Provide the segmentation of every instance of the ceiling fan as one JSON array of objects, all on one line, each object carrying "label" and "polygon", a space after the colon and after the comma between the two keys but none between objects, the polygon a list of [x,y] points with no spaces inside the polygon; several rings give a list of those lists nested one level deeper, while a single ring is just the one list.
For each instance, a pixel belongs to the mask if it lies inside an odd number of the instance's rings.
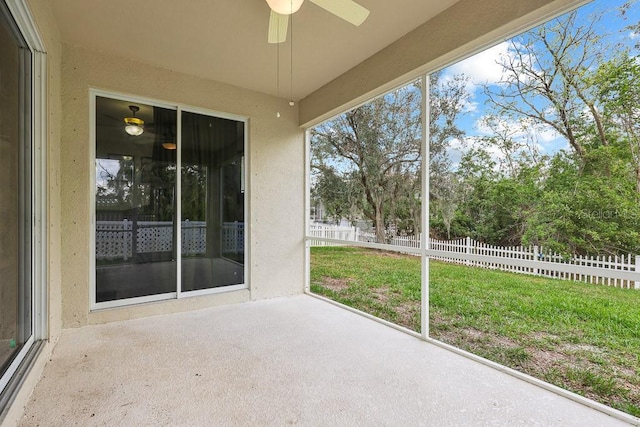
[{"label": "ceiling fan", "polygon": [[[268,43],[281,43],[285,41],[287,36],[288,24],[290,15],[298,11],[304,0],[266,0],[271,9],[268,37]],[[347,21],[356,26],[361,25],[369,15],[369,10],[352,0],[309,0],[310,2]]]}]

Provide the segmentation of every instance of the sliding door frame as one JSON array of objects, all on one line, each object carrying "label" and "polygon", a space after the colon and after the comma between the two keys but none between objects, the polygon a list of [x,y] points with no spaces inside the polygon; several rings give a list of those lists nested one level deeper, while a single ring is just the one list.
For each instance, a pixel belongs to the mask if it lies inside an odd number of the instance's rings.
[{"label": "sliding door frame", "polygon": [[[89,149],[90,175],[89,179],[90,227],[90,264],[89,269],[90,311],[121,307],[137,304],[146,303],[236,291],[250,288],[249,261],[250,254],[249,247],[250,223],[249,186],[245,184],[245,190],[243,195],[245,232],[244,237],[245,252],[244,259],[244,284],[232,285],[189,291],[182,291],[182,231],[181,227],[182,209],[181,201],[182,195],[181,169],[182,165],[182,112],[194,113],[212,117],[237,121],[243,123],[243,139],[244,161],[248,162],[249,157],[248,137],[249,121],[247,117],[150,98],[92,88],[89,91],[90,115],[90,145]],[[96,257],[95,253],[96,237],[96,196],[95,192],[96,172],[95,164],[96,160],[96,97],[102,97],[122,101],[145,104],[175,111],[177,124],[176,133],[177,152],[176,157],[175,217],[176,225],[176,290],[172,292],[101,302],[96,302]],[[244,174],[243,181],[248,185],[250,174],[247,162],[243,167]]]},{"label": "sliding door frame", "polygon": [[31,312],[30,316],[31,326],[30,334],[5,371],[0,377],[0,415],[6,402],[5,393],[14,393],[20,380],[16,374],[21,365],[33,359],[26,357],[31,351],[38,348],[34,343],[48,339],[49,335],[48,324],[48,171],[47,147],[48,125],[47,119],[48,111],[47,59],[45,47],[29,9],[26,0],[4,0],[9,16],[15,23],[31,54],[31,63],[25,74],[21,76],[24,84],[30,84],[29,111],[29,121],[23,124],[28,130],[29,146],[25,154],[25,160],[30,163],[30,175],[24,178],[30,181],[28,194],[30,207],[28,214],[30,235],[28,241],[22,242],[26,247],[20,250],[29,254],[30,262],[24,268],[29,279],[29,287],[30,301],[27,302]]}]

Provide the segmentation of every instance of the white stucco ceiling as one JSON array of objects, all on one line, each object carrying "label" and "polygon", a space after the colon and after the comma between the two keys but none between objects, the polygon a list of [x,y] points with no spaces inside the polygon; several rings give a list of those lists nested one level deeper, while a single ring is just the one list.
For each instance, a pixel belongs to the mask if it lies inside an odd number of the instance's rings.
[{"label": "white stucco ceiling", "polygon": [[[90,0],[50,0],[63,40],[70,45],[80,45],[134,59],[141,62],[274,95],[277,91],[276,69],[277,47],[267,43],[269,8],[264,0]],[[293,18],[293,99],[301,99],[452,5],[459,0],[357,0],[372,12],[362,26],[357,28],[309,2],[305,2]],[[288,98],[290,94],[291,32],[286,43],[280,44],[280,97]]]}]

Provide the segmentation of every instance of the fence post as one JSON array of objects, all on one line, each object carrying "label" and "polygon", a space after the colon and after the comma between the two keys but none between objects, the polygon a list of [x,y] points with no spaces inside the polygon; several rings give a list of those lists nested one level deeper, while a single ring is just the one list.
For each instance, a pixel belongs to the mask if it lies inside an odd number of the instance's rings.
[{"label": "fence post", "polygon": [[[465,250],[466,254],[471,254],[471,239],[468,235],[466,238]],[[466,264],[467,265],[471,265],[471,261],[467,259]]]},{"label": "fence post", "polygon": [[[533,260],[534,262],[538,262],[539,260],[539,247],[536,245],[534,245],[533,248]],[[539,270],[537,267],[533,269],[533,274],[535,275],[539,275]]]},{"label": "fence post", "polygon": [[[636,273],[640,272],[640,255],[636,255],[635,258],[635,271]],[[635,281],[634,285],[634,289],[639,290],[640,290],[640,281]]]}]

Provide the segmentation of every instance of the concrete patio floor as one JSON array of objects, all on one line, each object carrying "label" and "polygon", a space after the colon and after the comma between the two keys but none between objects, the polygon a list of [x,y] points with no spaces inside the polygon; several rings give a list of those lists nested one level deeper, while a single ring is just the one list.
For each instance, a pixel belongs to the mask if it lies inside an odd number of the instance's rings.
[{"label": "concrete patio floor", "polygon": [[310,296],[303,295],[67,330],[63,334],[25,410],[21,426],[119,425],[132,426],[161,425],[199,426],[220,425],[453,425],[521,425],[604,426],[625,425],[622,421],[462,356]]}]

